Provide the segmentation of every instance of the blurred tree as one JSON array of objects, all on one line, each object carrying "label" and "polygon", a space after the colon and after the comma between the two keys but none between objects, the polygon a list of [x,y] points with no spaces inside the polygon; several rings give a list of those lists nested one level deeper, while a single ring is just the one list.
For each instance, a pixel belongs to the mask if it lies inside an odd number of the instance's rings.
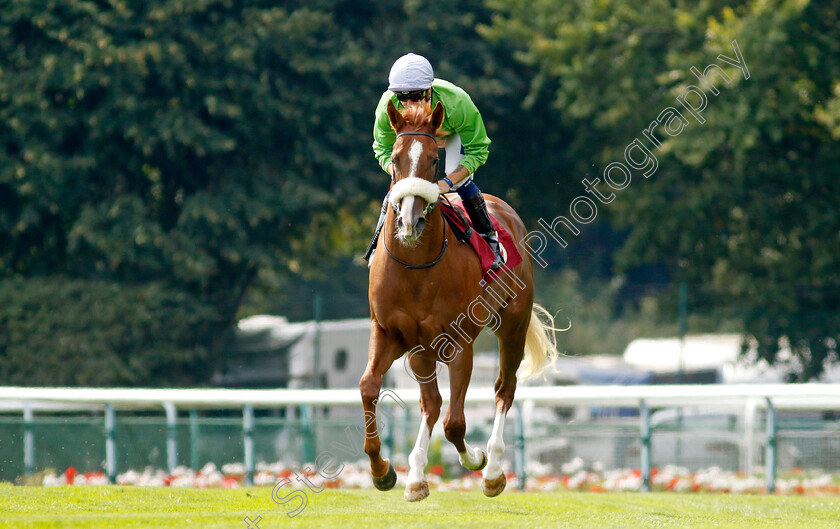
[{"label": "blurred tree", "polygon": [[[346,267],[348,256],[359,253],[373,229],[377,209],[388,184],[370,151],[373,111],[393,60],[410,50],[428,54],[440,75],[466,86],[482,109],[501,154],[533,143],[513,122],[526,79],[504,43],[486,42],[475,32],[476,24],[490,22],[490,13],[479,0],[448,2],[318,0],[313,2],[252,0],[149,0],[144,2],[8,0],[0,11],[0,300],[17,309],[0,322],[3,330],[15,333],[0,341],[0,380],[21,383],[147,384],[206,381],[218,344],[239,314],[283,308],[269,299],[309,306],[309,300],[279,295],[286,286],[323,277],[327,271],[365,276],[365,269]],[[487,190],[515,199],[521,184],[513,183],[506,166],[511,158],[500,154],[487,171]],[[74,333],[68,314],[84,313],[78,329],[90,329],[98,317],[104,328],[92,334]],[[148,319],[157,317],[175,334],[158,333],[159,345],[149,337],[161,330]],[[26,351],[54,371],[21,364]],[[138,358],[119,367],[118,355],[129,354]],[[77,365],[104,367],[98,381],[95,367],[76,370]],[[183,311],[165,310],[176,299]],[[171,364],[158,360],[172,354]]]},{"label": "blurred tree", "polygon": [[[350,30],[337,24],[330,10],[343,2],[321,2],[311,6],[254,1],[59,2],[12,0],[0,12],[0,272],[10,293],[20,279],[64,274],[111,289],[122,288],[148,303],[148,311],[157,306],[156,297],[184,299],[184,313],[159,311],[157,317],[187,334],[174,341],[162,333],[160,350],[179,349],[186,370],[199,372],[214,333],[192,334],[190,306],[212,307],[199,313],[223,330],[234,321],[240,301],[261,268],[295,271],[307,266],[293,248],[322,212],[355,211],[365,197],[357,193],[375,174],[369,160],[369,108],[358,104],[354,90],[370,86],[365,51],[353,40]],[[50,318],[44,318],[41,332],[16,335],[33,355],[67,355],[70,349],[43,348],[34,335],[50,333]],[[141,383],[152,379],[121,374],[118,378],[103,375],[102,383]],[[74,354],[95,354],[109,339],[95,347],[72,346]],[[105,310],[118,299],[109,292],[97,306]],[[29,379],[32,384],[55,379],[46,375]],[[152,351],[138,346],[135,355]]]},{"label": "blurred tree", "polygon": [[[700,86],[708,97],[701,121],[690,116],[685,130],[669,138],[659,130],[658,170],[647,179],[634,170],[632,184],[606,209],[630,234],[618,257],[624,267],[660,260],[668,264],[673,277],[702,289],[710,311],[723,306],[744,323],[744,332],[758,338],[760,357],[777,363],[780,344],[788,340],[794,356],[789,360],[792,381],[818,378],[827,362],[838,360],[837,342],[840,337],[840,216],[837,212],[840,193],[835,175],[840,159],[837,141],[840,137],[840,1],[777,0],[766,2],[658,1],[641,4],[624,0],[600,2],[570,2],[490,0],[500,14],[486,33],[492,38],[514,40],[521,48],[520,59],[539,68],[531,89],[532,101],[547,93],[573,129],[581,168],[592,160],[603,167],[613,161],[625,161],[624,149],[636,138],[646,141],[642,131],[690,85]],[[728,84],[715,74],[718,96],[689,70],[693,66],[701,72],[712,62],[724,67],[732,81]],[[734,59],[733,41],[737,41],[750,75],[717,59],[720,53]]]},{"label": "blurred tree", "polygon": [[0,380],[10,385],[99,386],[157,384],[175,386],[200,384],[212,374],[211,337],[217,333],[213,326],[216,316],[214,307],[202,303],[194,296],[158,282],[135,286],[103,281],[70,280],[65,277],[56,276],[46,278],[8,279],[0,283]]}]

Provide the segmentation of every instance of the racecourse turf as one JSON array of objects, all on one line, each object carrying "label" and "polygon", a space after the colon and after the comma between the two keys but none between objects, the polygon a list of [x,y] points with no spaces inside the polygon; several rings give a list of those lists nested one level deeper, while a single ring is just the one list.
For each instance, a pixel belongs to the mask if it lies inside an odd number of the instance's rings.
[{"label": "racecourse turf", "polygon": [[[0,528],[80,528],[91,529],[156,528],[233,528],[240,529],[319,528],[360,529],[417,527],[422,529],[463,527],[524,529],[535,528],[739,528],[840,528],[840,497],[705,494],[701,493],[589,493],[567,492],[524,493],[506,491],[500,497],[489,499],[476,492],[446,492],[433,490],[428,499],[411,504],[403,500],[401,489],[384,493],[373,490],[325,490],[317,494],[307,489],[307,506],[296,516],[290,519],[285,513],[302,503],[296,500],[284,505],[273,502],[271,488],[204,489],[103,486],[22,487],[0,484]],[[284,489],[281,496],[286,498],[291,489]]]}]

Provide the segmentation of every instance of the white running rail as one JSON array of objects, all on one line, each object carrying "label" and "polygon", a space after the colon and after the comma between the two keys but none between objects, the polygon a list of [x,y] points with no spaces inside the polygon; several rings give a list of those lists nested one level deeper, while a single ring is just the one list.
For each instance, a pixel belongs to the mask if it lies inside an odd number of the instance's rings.
[{"label": "white running rail", "polygon": [[[225,389],[96,388],[0,387],[0,411],[22,411],[24,418],[24,462],[33,462],[31,425],[34,411],[56,411],[79,409],[104,409],[106,429],[106,465],[112,482],[116,473],[114,434],[115,415],[118,410],[165,409],[170,435],[174,436],[177,409],[242,409],[245,439],[245,458],[250,476],[253,472],[253,439],[251,435],[254,409],[276,408],[288,406],[361,406],[360,393],[355,389],[313,390],[309,389],[277,389],[273,390]],[[649,489],[650,467],[650,408],[702,405],[744,405],[746,425],[755,424],[755,416],[760,410],[767,414],[767,489],[773,492],[775,485],[775,409],[840,410],[840,384],[800,384],[618,386],[519,386],[515,400],[523,413],[519,415],[518,432],[524,452],[524,426],[529,420],[530,410],[539,405],[635,407],[640,410],[641,466],[645,489]],[[468,389],[466,402],[473,404],[492,404],[495,398],[491,387],[478,387]],[[391,390],[406,404],[419,403],[419,388]],[[167,439],[167,461],[175,461],[174,440]],[[448,401],[449,391],[441,387],[443,401]]]}]

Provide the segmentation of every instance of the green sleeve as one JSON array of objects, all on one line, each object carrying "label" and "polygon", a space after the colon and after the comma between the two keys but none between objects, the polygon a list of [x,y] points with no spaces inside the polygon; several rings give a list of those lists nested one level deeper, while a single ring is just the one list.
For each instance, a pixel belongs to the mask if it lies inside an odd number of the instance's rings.
[{"label": "green sleeve", "polygon": [[443,101],[447,112],[446,120],[453,131],[459,134],[464,148],[464,156],[460,163],[471,174],[487,161],[491,141],[487,135],[483,120],[480,113],[468,94],[461,89],[457,89],[454,94],[455,96],[452,101]]},{"label": "green sleeve", "polygon": [[393,145],[396,139],[396,135],[391,126],[387,113],[387,103],[391,95],[391,91],[386,91],[382,96],[376,108],[373,135],[374,140],[372,145],[375,156],[383,170],[387,171],[387,167],[391,160]]}]

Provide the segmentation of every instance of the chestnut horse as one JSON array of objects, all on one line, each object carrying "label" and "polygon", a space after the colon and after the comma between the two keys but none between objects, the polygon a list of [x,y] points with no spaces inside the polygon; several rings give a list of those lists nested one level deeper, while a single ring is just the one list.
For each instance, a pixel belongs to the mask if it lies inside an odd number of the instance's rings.
[{"label": "chestnut horse", "polygon": [[[430,493],[424,474],[431,432],[439,417],[442,400],[436,380],[436,361],[448,364],[450,380],[450,401],[444,421],[445,437],[457,448],[461,464],[470,471],[483,469],[482,490],[489,497],[502,493],[507,482],[500,463],[504,452],[503,432],[505,417],[513,402],[520,363],[525,375],[538,373],[545,362],[556,356],[551,325],[544,324],[537,314],[549,315],[533,302],[533,264],[529,253],[513,270],[501,269],[496,280],[485,284],[477,254],[469,245],[461,245],[446,226],[439,208],[439,193],[435,178],[438,160],[438,148],[435,135],[444,118],[444,109],[439,103],[431,113],[428,103],[409,104],[402,114],[389,102],[387,111],[390,122],[397,135],[392,156],[395,168],[385,226],[370,268],[369,297],[372,323],[367,367],[359,383],[366,419],[365,451],[369,457],[374,485],[380,490],[390,490],[396,484],[396,474],[389,460],[382,458],[374,411],[384,375],[394,361],[408,352],[408,364],[420,386],[422,420],[415,447],[410,454],[405,498],[410,501],[422,500]],[[474,338],[488,325],[499,339],[500,368],[495,384],[496,415],[486,452],[465,443],[464,401],[472,370]],[[525,226],[513,209],[500,199],[485,194],[489,211],[517,241],[527,236]]]}]

